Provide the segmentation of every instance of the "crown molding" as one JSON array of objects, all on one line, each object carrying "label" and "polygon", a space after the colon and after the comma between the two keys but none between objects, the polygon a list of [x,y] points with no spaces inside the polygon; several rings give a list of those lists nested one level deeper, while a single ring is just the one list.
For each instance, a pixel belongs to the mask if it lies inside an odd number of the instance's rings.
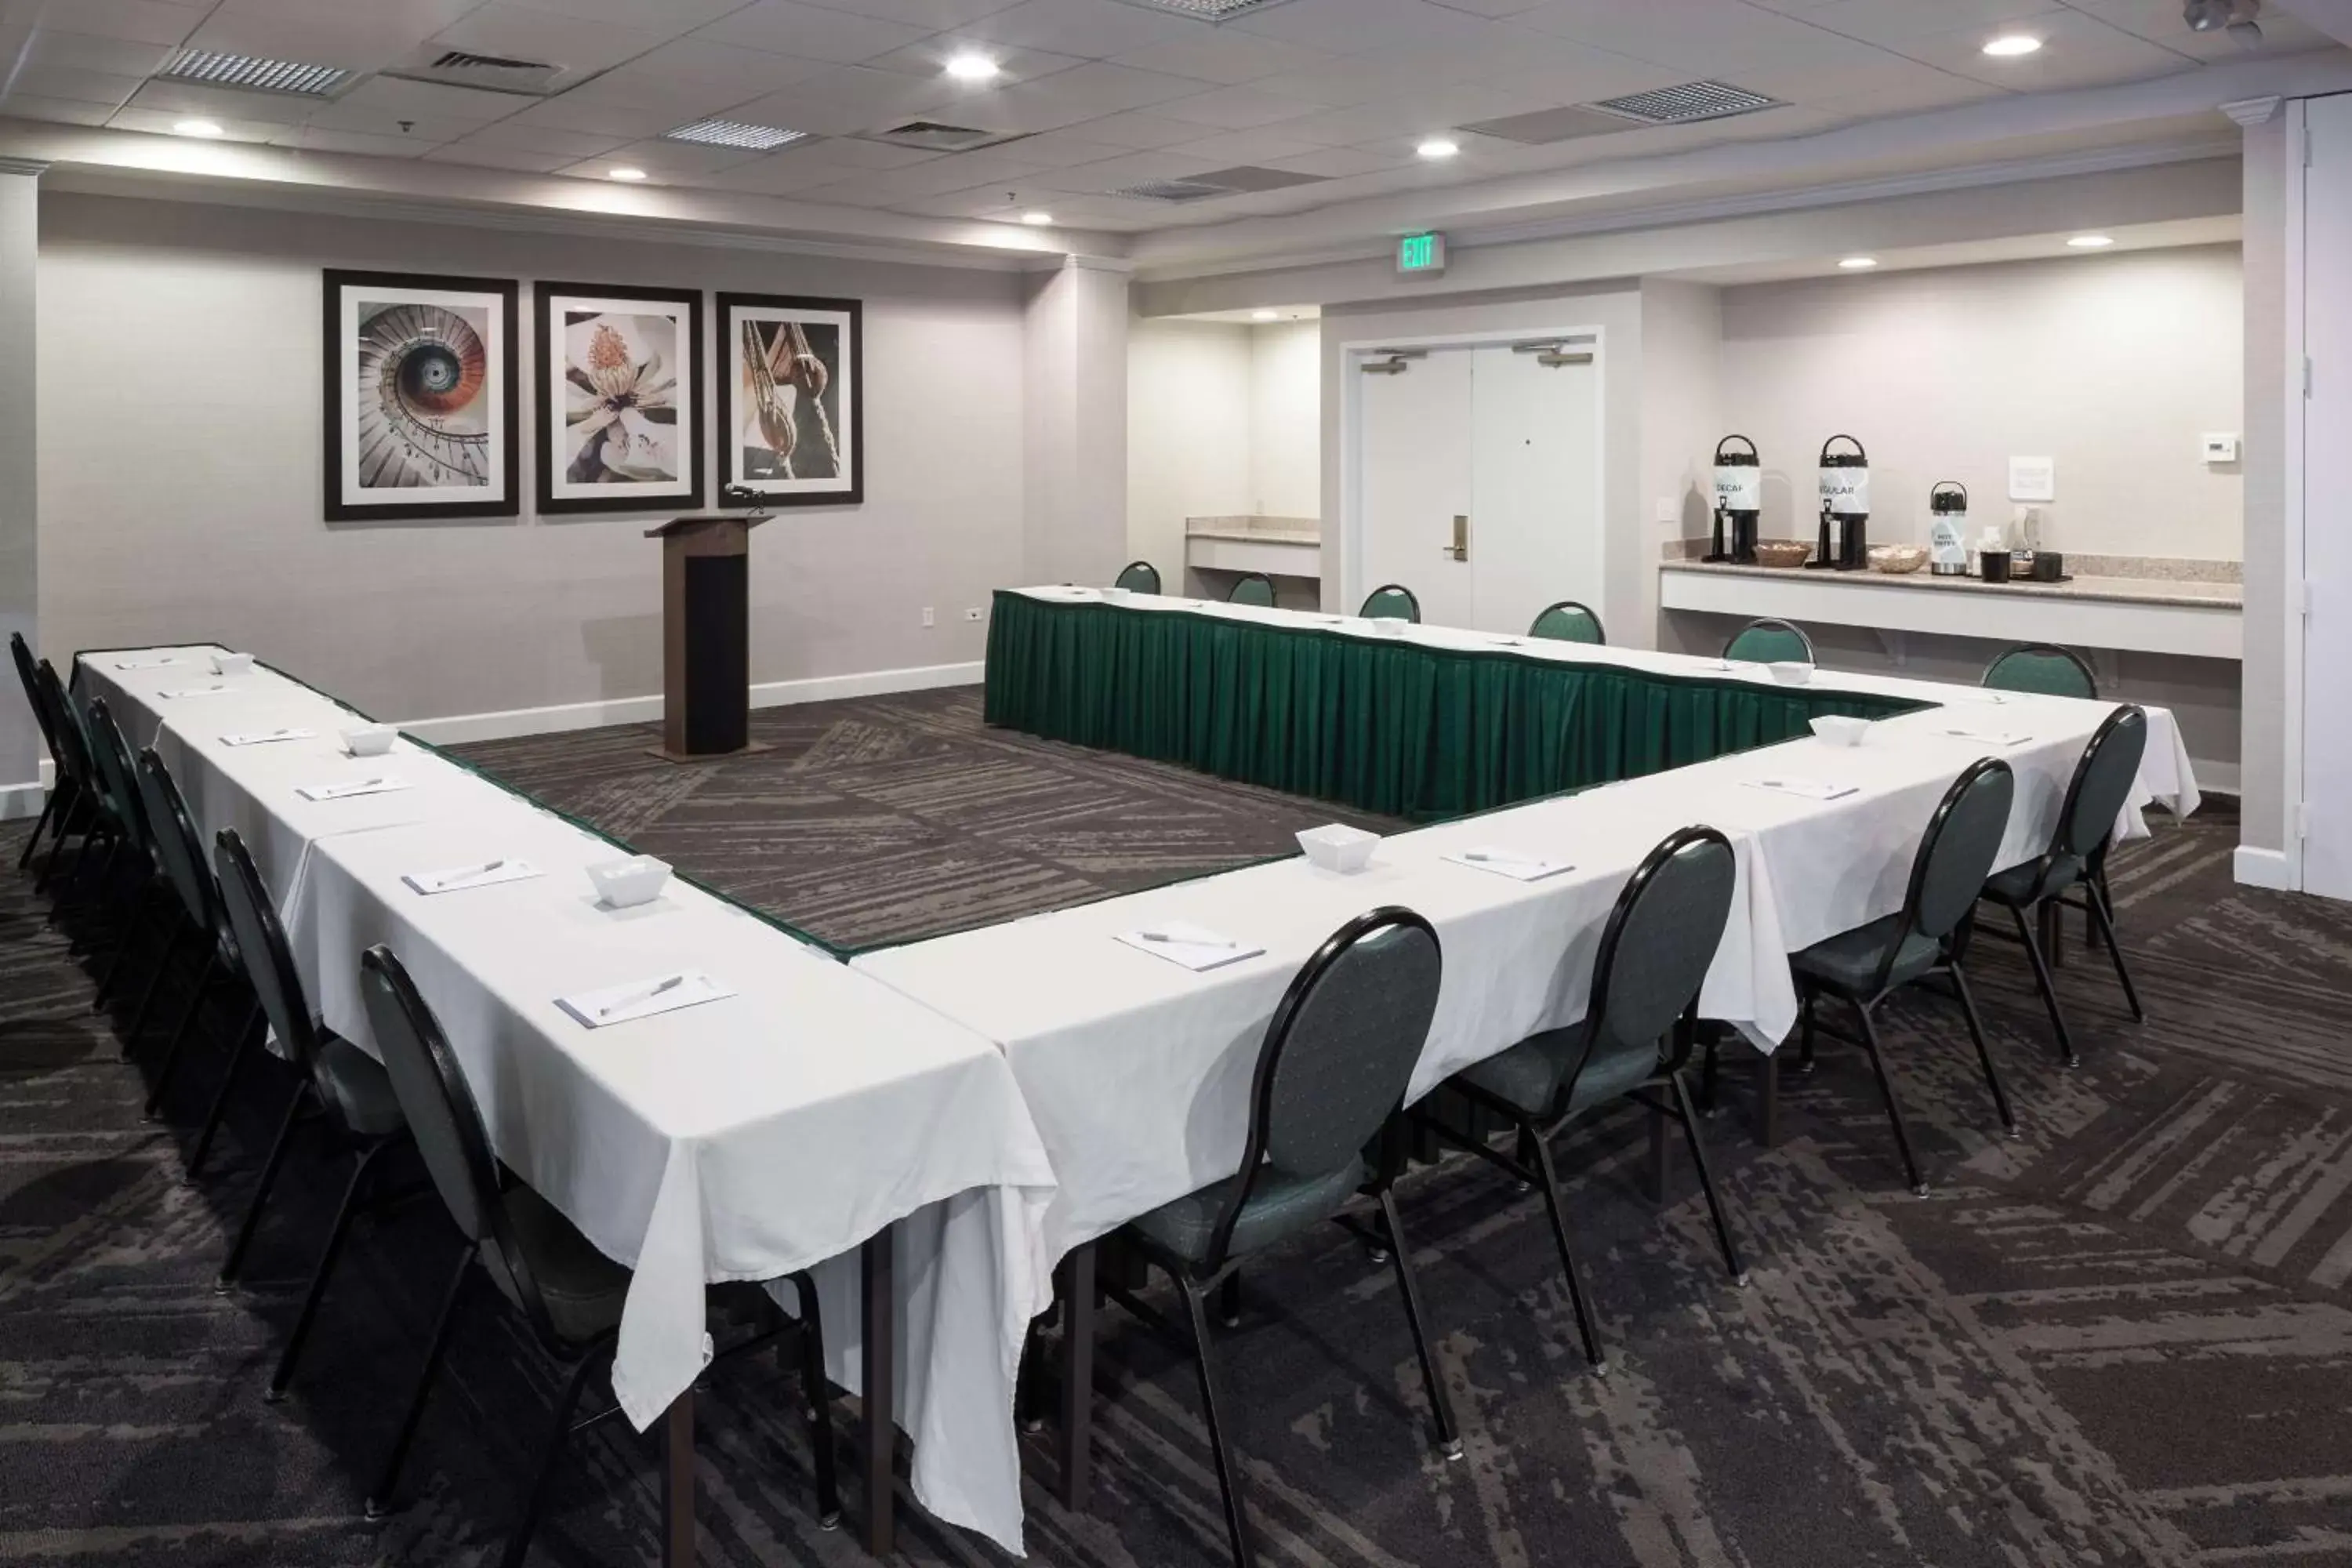
[{"label": "crown molding", "polygon": [[2226,102],[2220,105],[2220,110],[2241,127],[2251,128],[2266,123],[2275,116],[2284,100],[2281,96],[2272,95]]},{"label": "crown molding", "polygon": [[0,154],[0,174],[38,177],[47,172],[51,166],[48,161]]}]

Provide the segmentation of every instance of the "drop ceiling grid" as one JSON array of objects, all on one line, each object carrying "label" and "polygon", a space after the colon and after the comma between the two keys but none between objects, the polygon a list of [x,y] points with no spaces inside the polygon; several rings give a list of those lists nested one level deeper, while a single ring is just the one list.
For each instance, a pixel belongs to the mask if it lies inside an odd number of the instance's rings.
[{"label": "drop ceiling grid", "polygon": [[[598,177],[617,162],[643,167],[656,182],[772,194],[931,216],[991,216],[1047,204],[1098,226],[1156,227],[1305,209],[1359,195],[1463,183],[1718,139],[1763,137],[2000,94],[2147,78],[2236,54],[2235,45],[2189,33],[2171,0],[1298,0],[1212,25],[1118,0],[74,0],[0,29],[0,113],[157,132],[191,115],[213,118],[239,141]],[[1412,144],[1428,132],[1710,77],[1770,94],[1795,107],[1664,139],[1643,128],[1543,149],[1460,134],[1465,155],[1442,168],[1416,167]],[[150,79],[184,46],[339,65],[366,79],[328,102]],[[551,61],[587,79],[547,100],[373,75],[431,46]],[[1321,183],[1170,208],[1107,197],[1115,187],[1238,164],[1317,175]],[[1037,147],[873,158],[837,150],[878,144],[842,141],[917,115],[1035,137]],[[705,117],[785,125],[818,139],[766,154],[664,142],[662,132]],[[1979,50],[1988,33],[2012,24],[2048,37],[2051,47],[2022,61],[1989,61]],[[972,47],[1005,65],[998,83],[971,89],[942,74],[947,58]],[[2285,17],[2264,18],[2277,51],[2325,42]]]}]

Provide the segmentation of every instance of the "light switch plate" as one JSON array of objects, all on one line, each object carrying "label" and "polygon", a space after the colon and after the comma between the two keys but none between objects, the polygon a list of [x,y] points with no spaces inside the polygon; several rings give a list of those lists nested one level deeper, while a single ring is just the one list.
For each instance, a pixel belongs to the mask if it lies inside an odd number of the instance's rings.
[{"label": "light switch plate", "polygon": [[2209,466],[2239,462],[2241,452],[2240,437],[2234,433],[2206,433],[2200,437],[2201,460]]},{"label": "light switch plate", "polygon": [[2009,460],[2009,500],[2017,502],[2050,502],[2055,500],[2054,458],[2050,457],[2012,457]]}]

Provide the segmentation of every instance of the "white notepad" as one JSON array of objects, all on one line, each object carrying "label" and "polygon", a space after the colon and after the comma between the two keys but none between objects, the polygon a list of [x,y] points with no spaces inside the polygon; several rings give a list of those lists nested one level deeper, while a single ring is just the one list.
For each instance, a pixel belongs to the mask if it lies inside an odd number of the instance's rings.
[{"label": "white notepad", "polygon": [[121,660],[114,663],[113,668],[121,672],[170,667],[181,664],[184,661],[174,655],[152,658]]},{"label": "white notepad", "polygon": [[361,781],[303,786],[296,791],[302,798],[315,802],[323,802],[377,793],[400,790],[411,787],[407,782],[394,775],[385,775]]},{"label": "white notepad", "polygon": [[236,747],[314,738],[315,731],[310,729],[289,728],[273,731],[225,734],[220,737],[221,744]]},{"label": "white notepad", "polygon": [[1954,727],[1941,731],[1944,735],[1999,747],[2011,746],[2030,741],[2032,737],[2024,732],[1983,731]]},{"label": "white notepad", "polygon": [[403,874],[402,880],[418,893],[427,896],[540,877],[542,873],[527,859],[506,858],[455,868]]},{"label": "white notepad", "polygon": [[1182,921],[1163,921],[1154,926],[1118,935],[1117,941],[1194,972],[1204,972],[1264,953],[1264,947],[1234,941],[1206,928]]},{"label": "white notepad", "polygon": [[1859,786],[1816,780],[1795,778],[1744,781],[1750,786],[1823,801],[1838,799],[1858,793]]},{"label": "white notepad", "polygon": [[582,1025],[592,1029],[647,1017],[732,996],[736,993],[698,971],[679,971],[556,999],[554,1004]]},{"label": "white notepad", "polygon": [[1445,857],[1446,860],[1525,882],[1533,882],[1573,869],[1571,863],[1551,860],[1490,845],[1482,845]]},{"label": "white notepad", "polygon": [[227,693],[234,689],[225,684],[215,684],[211,686],[159,691],[158,696],[166,699],[192,698]]}]

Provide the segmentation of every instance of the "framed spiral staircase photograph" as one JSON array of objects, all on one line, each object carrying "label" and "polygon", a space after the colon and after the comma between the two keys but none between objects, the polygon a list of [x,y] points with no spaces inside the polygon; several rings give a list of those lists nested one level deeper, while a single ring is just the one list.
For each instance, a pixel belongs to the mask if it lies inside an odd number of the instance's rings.
[{"label": "framed spiral staircase photograph", "polygon": [[513,516],[519,514],[518,462],[517,284],[512,280],[327,269],[322,275],[325,514],[331,522]]},{"label": "framed spiral staircase photograph", "polygon": [[720,493],[723,503],[762,506],[852,504],[862,502],[862,312],[860,301],[721,293],[718,297],[721,439]]},{"label": "framed spiral staircase photograph", "polygon": [[536,510],[542,514],[693,510],[702,504],[706,468],[702,294],[687,290],[540,281],[535,286]]}]

